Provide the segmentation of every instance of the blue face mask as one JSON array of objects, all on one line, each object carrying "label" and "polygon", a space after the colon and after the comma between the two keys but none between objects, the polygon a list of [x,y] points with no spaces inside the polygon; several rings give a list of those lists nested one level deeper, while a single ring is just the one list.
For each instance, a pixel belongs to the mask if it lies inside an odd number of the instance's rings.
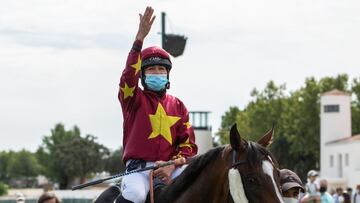
[{"label": "blue face mask", "polygon": [[166,88],[166,84],[168,83],[167,74],[146,74],[145,77],[145,83],[147,87],[151,90],[156,91],[160,91]]}]

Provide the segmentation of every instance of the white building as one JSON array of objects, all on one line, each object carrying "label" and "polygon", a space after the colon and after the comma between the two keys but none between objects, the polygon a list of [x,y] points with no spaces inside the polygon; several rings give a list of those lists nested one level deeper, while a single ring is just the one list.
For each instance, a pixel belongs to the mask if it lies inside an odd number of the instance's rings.
[{"label": "white building", "polygon": [[194,129],[195,137],[195,143],[197,144],[198,148],[198,154],[203,154],[209,150],[213,148],[212,131],[211,127],[208,123],[208,117],[210,112],[204,111],[191,111],[190,113],[189,111],[190,122]]},{"label": "white building", "polygon": [[356,184],[360,184],[360,135],[352,135],[351,126],[351,94],[337,90],[332,90],[321,95],[321,110],[320,117],[321,121],[320,134],[320,158],[321,156],[320,165],[320,176],[327,179],[329,182],[329,188],[334,188],[339,186],[355,188]]}]

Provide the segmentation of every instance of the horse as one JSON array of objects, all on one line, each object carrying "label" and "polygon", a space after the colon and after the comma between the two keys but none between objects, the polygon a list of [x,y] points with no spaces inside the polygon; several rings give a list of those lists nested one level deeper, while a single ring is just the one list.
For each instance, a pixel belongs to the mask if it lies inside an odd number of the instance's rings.
[{"label": "horse", "polygon": [[[272,155],[266,148],[270,143],[274,132],[274,127],[269,131],[256,142],[248,141],[242,138],[239,133],[235,124],[231,127],[230,134],[230,145],[221,146],[213,149],[202,155],[193,158],[184,171],[168,185],[154,190],[154,203],[206,203],[210,202],[215,203],[283,203],[281,195],[278,165],[275,159]],[[113,202],[119,193],[114,188],[110,188],[99,196],[95,203]]]}]

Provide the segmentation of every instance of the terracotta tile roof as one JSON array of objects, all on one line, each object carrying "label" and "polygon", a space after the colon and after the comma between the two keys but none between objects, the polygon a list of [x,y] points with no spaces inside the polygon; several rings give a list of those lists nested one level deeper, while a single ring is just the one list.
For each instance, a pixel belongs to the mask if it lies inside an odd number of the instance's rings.
[{"label": "terracotta tile roof", "polygon": [[355,135],[348,137],[343,138],[336,140],[325,143],[328,144],[343,143],[348,143],[354,141],[360,141],[360,134],[356,135]]},{"label": "terracotta tile roof", "polygon": [[333,90],[326,92],[322,93],[321,96],[336,95],[344,95],[351,96],[351,94],[352,93],[348,92],[341,91],[337,89],[333,89]]}]

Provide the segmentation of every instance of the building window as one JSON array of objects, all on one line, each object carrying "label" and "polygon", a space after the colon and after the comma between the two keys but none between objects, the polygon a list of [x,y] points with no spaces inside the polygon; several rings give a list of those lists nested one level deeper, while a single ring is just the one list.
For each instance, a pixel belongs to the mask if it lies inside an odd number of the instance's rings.
[{"label": "building window", "polygon": [[333,167],[334,163],[334,156],[332,155],[330,155],[330,163],[329,161],[330,167]]},{"label": "building window", "polygon": [[349,154],[347,154],[349,153],[345,154],[345,166],[349,166]]},{"label": "building window", "polygon": [[324,112],[339,112],[340,108],[339,109],[339,105],[324,105]]}]

